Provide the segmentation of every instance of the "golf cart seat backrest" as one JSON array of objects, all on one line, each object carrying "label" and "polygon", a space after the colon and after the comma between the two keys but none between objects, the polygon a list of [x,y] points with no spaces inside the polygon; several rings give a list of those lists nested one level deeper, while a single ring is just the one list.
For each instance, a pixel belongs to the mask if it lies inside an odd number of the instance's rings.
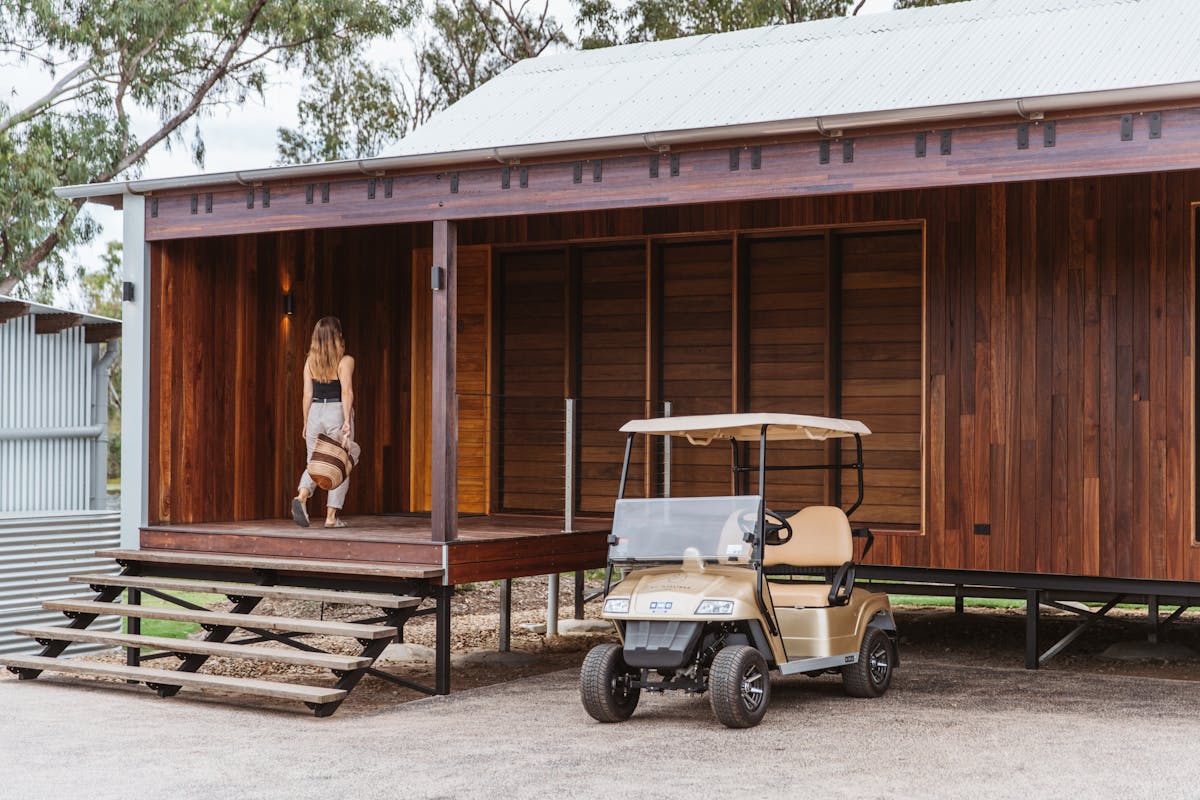
[{"label": "golf cart seat backrest", "polygon": [[853,545],[851,528],[847,516],[840,508],[833,506],[808,506],[787,519],[794,533],[788,541],[780,545],[766,546],[764,554],[764,566],[788,565],[798,567],[839,567],[853,559]]}]

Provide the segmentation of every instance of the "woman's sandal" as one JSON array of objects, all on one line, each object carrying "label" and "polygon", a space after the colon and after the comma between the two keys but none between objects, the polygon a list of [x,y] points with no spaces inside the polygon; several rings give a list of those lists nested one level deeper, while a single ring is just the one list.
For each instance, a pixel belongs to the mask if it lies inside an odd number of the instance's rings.
[{"label": "woman's sandal", "polygon": [[327,528],[347,528],[348,526],[346,522],[342,519],[338,519],[332,524],[327,522],[324,527]]},{"label": "woman's sandal", "polygon": [[310,520],[303,501],[298,497],[294,497],[292,501],[291,509],[294,522],[299,526],[306,528],[310,526]]}]

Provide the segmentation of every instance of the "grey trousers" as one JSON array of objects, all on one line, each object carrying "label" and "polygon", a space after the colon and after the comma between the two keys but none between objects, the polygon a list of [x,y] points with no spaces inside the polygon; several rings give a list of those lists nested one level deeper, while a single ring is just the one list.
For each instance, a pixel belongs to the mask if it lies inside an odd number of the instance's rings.
[{"label": "grey trousers", "polygon": [[[341,428],[344,421],[343,408],[341,402],[329,403],[314,403],[310,407],[306,428],[306,440],[307,446],[306,465],[311,458],[318,436],[322,433],[338,441],[342,440]],[[328,493],[327,507],[339,510],[343,507],[349,484],[349,477]],[[300,479],[299,489],[306,489],[313,495],[318,488],[305,469]],[[353,456],[357,456],[359,447],[355,444],[351,448]],[[354,439],[353,418],[351,424],[350,439]]]}]

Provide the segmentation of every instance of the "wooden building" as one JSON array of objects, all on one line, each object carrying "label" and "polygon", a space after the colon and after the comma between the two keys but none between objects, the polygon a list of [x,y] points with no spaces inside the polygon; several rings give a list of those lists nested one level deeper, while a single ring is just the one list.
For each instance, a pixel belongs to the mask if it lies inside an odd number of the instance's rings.
[{"label": "wooden building", "polygon": [[[867,501],[854,518],[877,535],[866,573],[885,580],[1029,593],[1034,667],[1038,604],[1071,595],[1200,598],[1200,561],[1195,522],[1195,236],[1200,189],[1200,64],[1194,42],[1200,11],[1191,0],[1080,3],[1069,0],[979,0],[963,4],[547,57],[519,63],[377,159],[62,189],[61,195],[124,207],[126,230],[126,411],[145,426],[126,433],[126,475],[141,474],[125,505],[126,547],[199,558],[243,556],[425,566],[440,585],[600,565],[619,465],[621,421],[646,414],[776,410],[850,417],[866,422]],[[303,460],[297,390],[309,332],[320,315],[339,314],[358,362],[358,425],[365,452],[346,511],[359,525],[335,536],[301,533],[282,521]],[[670,458],[673,494],[729,492],[728,452],[676,447]],[[780,490],[780,507],[836,500],[841,488],[817,477]],[[647,449],[636,462],[642,492],[663,490],[665,454]],[[564,399],[575,399],[573,457],[564,464]],[[565,505],[596,533],[560,533]],[[563,496],[564,470],[574,477],[569,502]]]}]

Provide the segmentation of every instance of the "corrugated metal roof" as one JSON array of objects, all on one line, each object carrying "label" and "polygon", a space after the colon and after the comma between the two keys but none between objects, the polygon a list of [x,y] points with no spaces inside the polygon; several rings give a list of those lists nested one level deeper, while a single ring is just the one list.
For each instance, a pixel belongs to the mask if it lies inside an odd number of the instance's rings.
[{"label": "corrugated metal roof", "polygon": [[953,5],[842,18],[539,57],[520,62],[435,117],[384,155],[393,156],[450,152],[876,112],[1170,85],[1200,81],[1200,0],[975,0]]},{"label": "corrugated metal roof", "polygon": [[82,319],[82,323],[91,324],[119,323],[121,320],[74,310],[55,307],[7,295],[0,294],[0,303],[25,303],[28,307],[24,314],[35,315],[78,314]]}]

